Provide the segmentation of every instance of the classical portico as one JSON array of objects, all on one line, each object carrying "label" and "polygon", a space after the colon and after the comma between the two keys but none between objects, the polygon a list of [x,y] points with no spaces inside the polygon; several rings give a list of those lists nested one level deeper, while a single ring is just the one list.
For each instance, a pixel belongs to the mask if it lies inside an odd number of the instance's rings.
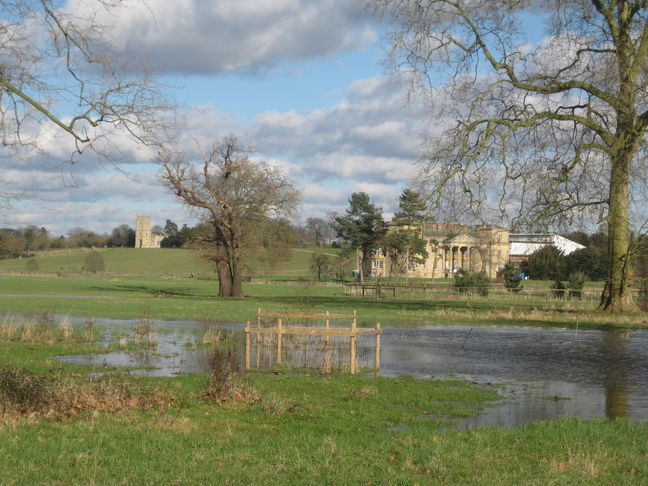
[{"label": "classical portico", "polygon": [[[431,223],[424,226],[421,231],[421,235],[427,242],[428,258],[423,264],[411,267],[408,271],[408,276],[412,277],[433,278],[445,278],[450,277],[460,270],[475,271],[483,271],[491,278],[495,278],[497,273],[507,261],[509,248],[508,230],[495,225],[484,225],[474,226],[454,224]],[[374,261],[374,274],[379,275],[389,276],[389,260],[379,251]]]}]

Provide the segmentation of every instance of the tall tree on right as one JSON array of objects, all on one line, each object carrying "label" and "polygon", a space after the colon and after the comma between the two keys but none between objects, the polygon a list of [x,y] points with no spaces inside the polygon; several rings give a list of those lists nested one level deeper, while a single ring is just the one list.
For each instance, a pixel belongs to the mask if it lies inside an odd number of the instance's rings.
[{"label": "tall tree on right", "polygon": [[374,205],[371,201],[369,195],[363,192],[357,192],[352,194],[349,200],[349,205],[344,216],[335,216],[333,226],[339,237],[346,241],[360,252],[361,257],[360,272],[361,280],[371,273],[371,258],[385,232],[385,223],[382,217],[382,210]]},{"label": "tall tree on right", "polygon": [[[485,2],[462,0],[369,0],[389,29],[390,57],[394,70],[411,75],[412,89],[423,92],[432,103],[434,120],[439,123],[429,140],[431,149],[423,158],[421,175],[437,205],[452,199],[482,214],[485,209],[497,210],[517,227],[546,227],[560,221],[596,215],[607,222],[609,238],[609,262],[606,283],[601,298],[601,308],[610,311],[626,311],[634,308],[629,287],[631,276],[631,201],[634,187],[645,180],[646,129],[648,122],[648,2],[642,0],[496,0]],[[545,27],[545,36],[539,35],[538,25]]]}]

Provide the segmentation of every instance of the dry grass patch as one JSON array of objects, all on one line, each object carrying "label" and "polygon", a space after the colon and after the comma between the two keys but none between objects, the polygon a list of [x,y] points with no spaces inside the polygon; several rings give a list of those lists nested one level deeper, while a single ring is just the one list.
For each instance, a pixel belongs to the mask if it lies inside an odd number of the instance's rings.
[{"label": "dry grass patch", "polygon": [[25,417],[40,419],[64,420],[81,413],[88,412],[94,413],[103,412],[116,413],[131,409],[145,409],[176,406],[174,399],[156,388],[142,388],[131,382],[120,382],[116,378],[104,379],[90,379],[83,381],[65,381],[57,377],[47,377],[36,375],[22,368],[5,368],[0,368],[0,417],[7,419]]}]

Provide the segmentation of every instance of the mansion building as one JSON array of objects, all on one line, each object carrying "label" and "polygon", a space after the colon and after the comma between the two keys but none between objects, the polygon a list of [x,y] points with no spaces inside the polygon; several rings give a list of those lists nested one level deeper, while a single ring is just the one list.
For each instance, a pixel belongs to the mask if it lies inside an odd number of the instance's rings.
[{"label": "mansion building", "polygon": [[[459,270],[482,271],[490,278],[494,279],[507,262],[511,261],[518,265],[526,260],[535,251],[545,246],[554,245],[564,253],[568,254],[584,246],[555,234],[524,234],[512,233],[506,228],[496,225],[468,225],[440,223],[426,223],[421,230],[421,236],[426,241],[427,259],[421,264],[408,264],[407,277],[430,278],[448,278]],[[394,273],[391,267],[393,263],[382,249],[378,249],[372,259],[372,275],[378,277],[391,277]]]}]

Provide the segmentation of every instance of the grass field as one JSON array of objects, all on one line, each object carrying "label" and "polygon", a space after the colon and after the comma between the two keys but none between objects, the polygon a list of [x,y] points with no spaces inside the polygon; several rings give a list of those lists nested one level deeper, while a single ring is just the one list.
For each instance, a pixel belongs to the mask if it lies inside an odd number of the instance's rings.
[{"label": "grass field", "polygon": [[648,328],[648,313],[613,315],[596,312],[596,302],[559,301],[542,298],[526,299],[511,294],[493,295],[486,298],[474,298],[452,292],[436,293],[425,298],[388,298],[378,299],[344,295],[344,287],[312,284],[250,283],[244,285],[244,299],[217,299],[217,281],[196,278],[140,277],[64,277],[0,276],[0,312],[43,313],[124,318],[137,318],[147,313],[157,319],[175,319],[242,323],[254,317],[258,308],[268,311],[281,311],[285,310],[347,312],[355,309],[358,313],[360,325],[372,326],[377,322],[390,327],[433,325],[516,325],[639,328]]},{"label": "grass field", "polygon": [[[0,275],[0,311],[5,313],[0,332],[0,484],[169,484],[424,485],[433,484],[536,485],[648,484],[648,424],[621,420],[608,421],[554,420],[511,429],[481,428],[465,432],[447,428],[453,418],[473,414],[496,399],[496,386],[482,386],[460,381],[436,381],[288,372],[239,374],[220,371],[221,375],[188,375],[171,378],[142,378],[118,374],[89,378],[90,367],[58,363],[52,356],[99,351],[98,345],[70,332],[71,340],[25,338],[26,331],[8,338],[12,312],[137,318],[146,314],[155,319],[185,319],[238,323],[254,318],[257,309],[347,312],[356,308],[361,325],[412,326],[443,324],[496,324],[598,327],[648,327],[646,315],[610,316],[594,312],[595,303],[525,299],[508,294],[473,299],[449,291],[426,298],[368,298],[345,296],[343,287],[311,284],[249,283],[244,286],[245,299],[217,299],[217,282],[167,271],[161,256],[186,270],[191,266],[191,252],[154,253],[147,264],[147,250],[121,250],[120,265],[107,276],[68,276]],[[298,252],[281,265],[285,276],[297,275],[310,258],[309,250]],[[55,268],[63,257],[82,261],[83,254],[42,257]],[[65,332],[52,325],[48,335]]]},{"label": "grass field", "polygon": [[88,344],[3,342],[0,353],[0,484],[24,485],[43,484],[156,484],[401,485],[460,484],[508,485],[529,484],[587,485],[598,484],[640,485],[648,483],[648,425],[623,420],[605,421],[555,420],[512,429],[482,428],[464,432],[447,428],[453,418],[471,414],[497,398],[492,386],[479,386],[463,382],[309,374],[269,374],[227,375],[232,391],[213,397],[213,382],[204,375],[189,375],[172,378],[141,378],[117,375],[100,378],[87,378],[80,367],[71,368],[51,360],[51,354],[89,351]]},{"label": "grass field", "polygon": [[[107,274],[122,275],[160,276],[161,275],[184,276],[213,273],[213,265],[201,257],[201,251],[188,249],[169,249],[101,248],[97,250],[103,258]],[[311,256],[314,252],[325,253],[333,257],[340,251],[332,248],[302,248],[287,250],[285,258],[273,265],[258,261],[247,262],[246,275],[256,277],[313,278],[309,269]],[[82,272],[84,261],[90,249],[71,249],[37,253],[35,260],[38,265],[38,270],[31,273],[78,274]],[[26,273],[27,258],[0,260],[0,273]]]}]

